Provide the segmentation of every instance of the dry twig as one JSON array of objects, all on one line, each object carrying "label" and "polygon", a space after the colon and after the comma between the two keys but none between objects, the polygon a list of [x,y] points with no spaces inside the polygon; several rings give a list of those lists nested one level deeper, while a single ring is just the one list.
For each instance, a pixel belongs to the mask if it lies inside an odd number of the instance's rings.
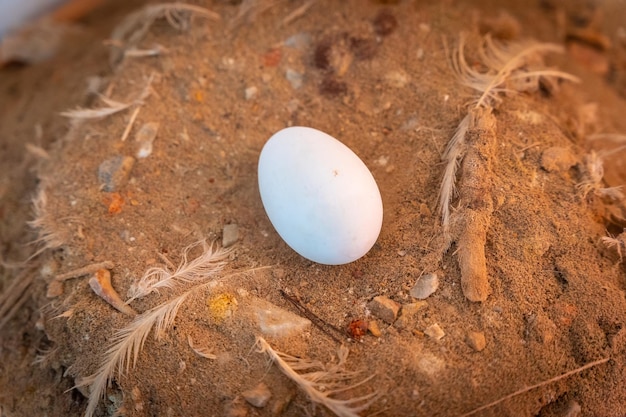
[{"label": "dry twig", "polygon": [[550,379],[528,387],[519,390],[490,403],[463,414],[459,417],[467,417],[475,414],[483,410],[490,408],[507,400],[537,388],[547,385],[583,371],[592,367],[608,362],[610,358],[606,358],[604,359],[598,360],[587,364],[581,367],[565,373],[556,377]]},{"label": "dry twig", "polygon": [[57,275],[55,278],[56,281],[62,281],[96,273],[99,269],[111,269],[116,265],[111,261],[103,261],[72,270],[62,274]]}]

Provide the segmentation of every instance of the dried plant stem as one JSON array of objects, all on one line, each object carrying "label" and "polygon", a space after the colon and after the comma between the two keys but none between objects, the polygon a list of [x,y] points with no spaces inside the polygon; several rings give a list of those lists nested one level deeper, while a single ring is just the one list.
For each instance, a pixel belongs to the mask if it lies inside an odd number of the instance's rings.
[{"label": "dried plant stem", "polygon": [[490,403],[482,406],[471,411],[461,415],[460,417],[465,417],[473,415],[483,410],[490,408],[507,400],[537,388],[547,385],[583,371],[601,364],[608,362],[611,358],[605,358],[587,364],[583,366],[550,379],[528,387],[519,390]]},{"label": "dried plant stem", "polygon": [[341,344],[341,342],[336,336],[332,334],[329,330],[333,330],[340,335],[346,334],[336,327],[322,319],[305,306],[295,297],[291,296],[284,291],[280,290],[281,295],[295,307],[308,319],[317,327],[323,332],[336,342]]},{"label": "dried plant stem", "polygon": [[282,24],[286,26],[301,17],[305,15],[308,10],[314,5],[317,0],[309,0],[294,10],[287,16],[283,19]]},{"label": "dried plant stem", "polygon": [[111,261],[104,261],[85,266],[62,274],[57,275],[55,278],[56,281],[62,281],[96,273],[99,269],[111,269],[116,265]]},{"label": "dried plant stem", "polygon": [[139,113],[141,109],[141,106],[137,106],[133,111],[130,118],[128,123],[122,135],[121,140],[123,142],[125,141],[130,133],[130,132]]}]

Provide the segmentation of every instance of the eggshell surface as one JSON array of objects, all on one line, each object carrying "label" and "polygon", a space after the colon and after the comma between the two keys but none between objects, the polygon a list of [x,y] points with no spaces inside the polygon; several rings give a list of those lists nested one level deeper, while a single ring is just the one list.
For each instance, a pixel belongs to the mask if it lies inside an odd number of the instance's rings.
[{"label": "eggshell surface", "polygon": [[306,127],[289,127],[274,134],[264,146],[259,159],[258,176],[260,195],[267,214],[276,231],[291,248],[304,257],[318,263],[332,265],[344,264],[357,260],[368,252],[377,240],[382,226],[383,212],[382,199],[377,185],[370,171],[358,156],[340,141],[321,131]]}]

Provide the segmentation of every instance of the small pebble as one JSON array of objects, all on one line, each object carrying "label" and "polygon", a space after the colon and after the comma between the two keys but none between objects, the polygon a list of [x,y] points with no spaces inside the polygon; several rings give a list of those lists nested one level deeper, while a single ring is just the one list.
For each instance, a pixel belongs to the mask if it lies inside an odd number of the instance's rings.
[{"label": "small pebble", "polygon": [[239,237],[239,232],[237,224],[228,224],[223,227],[222,247],[227,248],[233,245],[238,241]]},{"label": "small pebble", "polygon": [[245,98],[246,100],[250,100],[255,97],[258,92],[258,88],[255,86],[251,86],[245,89]]},{"label": "small pebble", "polygon": [[376,337],[381,337],[382,333],[379,326],[378,322],[375,320],[370,320],[368,324],[368,329],[371,334]]},{"label": "small pebble", "polygon": [[272,394],[266,384],[261,382],[255,387],[242,393],[243,398],[250,404],[257,408],[261,408],[266,406],[272,396]]},{"label": "small pebble", "polygon": [[548,172],[564,172],[568,170],[577,163],[576,158],[570,149],[562,147],[551,147],[543,151],[541,158],[541,167]]},{"label": "small pebble", "polygon": [[128,180],[131,171],[136,160],[132,157],[119,155],[103,161],[98,168],[98,178],[101,184],[101,190],[108,192],[113,192],[118,190],[125,185]]},{"label": "small pebble", "polygon": [[135,139],[139,146],[136,155],[139,159],[148,157],[152,153],[153,147],[153,143],[157,135],[159,127],[159,122],[148,122],[143,125],[135,135]]},{"label": "small pebble", "polygon": [[305,49],[310,45],[311,41],[311,34],[304,32],[300,32],[293,35],[284,41],[285,46],[294,48],[299,49]]},{"label": "small pebble", "polygon": [[424,330],[424,334],[438,341],[439,340],[445,336],[445,333],[438,324],[435,323]]},{"label": "small pebble", "polygon": [[486,346],[486,341],[485,337],[484,332],[469,331],[467,335],[466,341],[469,346],[476,351],[481,352]]},{"label": "small pebble", "polygon": [[376,296],[372,301],[368,303],[368,307],[372,314],[377,317],[390,324],[392,324],[396,320],[398,313],[400,309],[400,304],[399,304],[385,296]]},{"label": "small pebble", "polygon": [[311,321],[259,298],[253,298],[247,302],[251,312],[251,320],[256,323],[260,332],[265,336],[276,338],[287,338],[306,331],[311,325]]},{"label": "small pebble", "polygon": [[410,295],[414,298],[421,300],[423,300],[427,298],[431,295],[438,289],[439,283],[438,277],[436,273],[430,273],[432,274],[427,274],[419,278],[416,283],[410,291]]},{"label": "small pebble", "polygon": [[298,89],[302,87],[303,83],[304,76],[300,73],[296,71],[289,68],[286,71],[286,77],[289,82],[294,89]]}]

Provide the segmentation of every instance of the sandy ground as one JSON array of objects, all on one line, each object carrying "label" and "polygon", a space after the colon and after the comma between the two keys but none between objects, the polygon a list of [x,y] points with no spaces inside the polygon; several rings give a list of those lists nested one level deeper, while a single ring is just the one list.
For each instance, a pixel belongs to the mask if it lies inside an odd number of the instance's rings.
[{"label": "sandy ground", "polygon": [[[51,60],[28,66],[11,65],[0,70],[0,272],[0,416],[70,416],[86,414],[95,376],[104,376],[104,395],[92,394],[93,416],[261,416],[342,415],[316,403],[260,349],[259,336],[275,350],[325,366],[326,373],[355,377],[338,384],[345,387],[370,377],[360,386],[332,394],[333,381],[322,383],[317,392],[345,400],[374,393],[373,401],[359,415],[404,416],[460,416],[502,399],[474,416],[626,416],[626,280],[624,234],[626,210],[623,197],[606,190],[625,183],[624,152],[617,151],[626,133],[626,8],[621,2],[500,2],[329,1],[215,2],[200,3],[221,17],[187,12],[158,19],[132,43],[122,37],[126,50],[157,50],[158,56],[122,56],[101,43],[140,3],[110,4],[80,22]],[[381,236],[364,258],[343,266],[320,266],[299,256],[282,241],[267,218],[258,193],[256,167],[262,145],[276,130],[293,125],[311,126],[331,134],[353,149],[372,171],[381,192],[385,211]],[[482,70],[478,48],[488,31],[500,43],[530,39],[562,45],[564,53],[546,55],[545,65],[579,77],[581,82],[542,82],[537,91],[501,95],[488,124],[470,127],[466,160],[479,160],[477,170],[462,162],[457,173],[459,194],[452,199],[453,238],[447,251],[437,201],[445,166],[441,156],[475,96],[471,89],[460,84],[449,62],[464,32],[469,67]],[[215,242],[214,250],[231,237],[236,241],[224,255],[221,270],[203,271],[202,284],[184,282],[135,299],[118,311],[93,291],[95,277],[110,273],[112,286],[123,299],[149,268],[173,271],[183,260],[184,249],[198,241]],[[485,301],[468,300],[465,254],[486,264]],[[142,322],[148,335],[111,375],[100,372],[125,339]],[[120,111],[95,119],[61,117],[62,110],[116,108]],[[185,296],[171,322],[159,328],[150,321],[180,296]],[[415,286],[434,273],[438,278],[437,290],[423,299],[414,298]],[[209,249],[199,244],[188,251],[188,262]],[[86,273],[61,281],[63,276],[86,266]],[[150,148],[145,135],[149,128],[158,130]],[[605,177],[589,172],[603,160]]]}]

